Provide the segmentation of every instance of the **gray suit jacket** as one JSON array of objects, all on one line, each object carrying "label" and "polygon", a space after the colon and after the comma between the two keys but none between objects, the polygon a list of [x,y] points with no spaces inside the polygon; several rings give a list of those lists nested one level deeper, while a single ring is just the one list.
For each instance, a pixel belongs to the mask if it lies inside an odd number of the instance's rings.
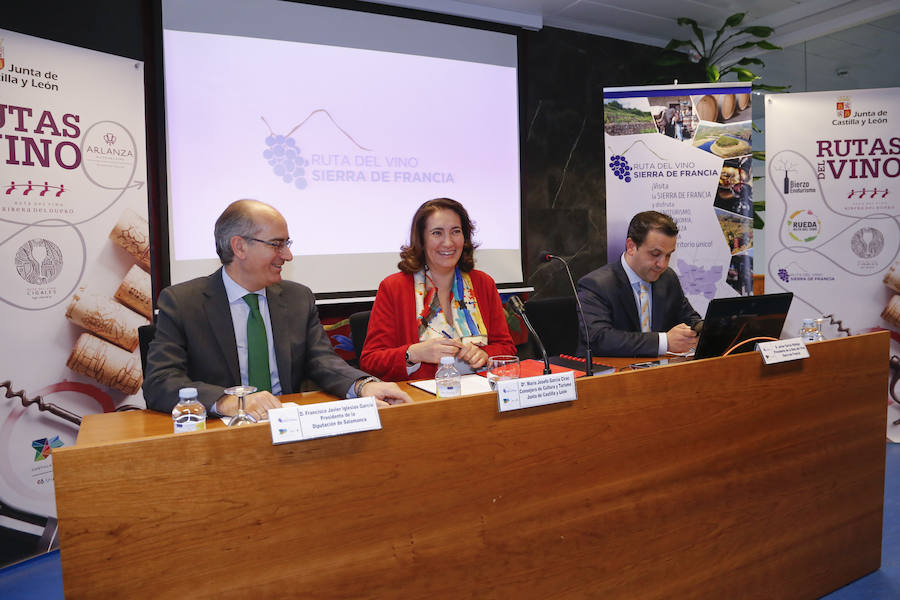
[{"label": "gray suit jacket", "polygon": [[[146,373],[143,388],[148,407],[158,411],[170,412],[177,402],[178,390],[183,387],[197,387],[200,402],[209,409],[224,392],[224,388],[240,384],[239,362],[230,309],[220,269],[211,275],[172,286],[163,290],[158,299],[159,312],[156,335],[149,348]],[[299,392],[303,378],[312,378],[325,391],[339,397],[345,396],[353,382],[367,374],[351,367],[335,353],[318,317],[314,296],[309,288],[294,282],[284,281],[266,288],[273,335],[274,350],[283,394]]]},{"label": "gray suit jacket", "polygon": [[[651,333],[641,332],[639,315],[632,288],[620,260],[616,260],[586,275],[579,280],[577,289],[584,311],[591,340],[591,348],[595,356],[658,356],[659,342],[658,332],[665,332],[681,322],[691,326],[701,320],[701,316],[693,309],[683,292],[679,279],[671,268],[667,268],[652,286]],[[584,356],[586,348],[583,330],[579,328],[578,356]]]}]

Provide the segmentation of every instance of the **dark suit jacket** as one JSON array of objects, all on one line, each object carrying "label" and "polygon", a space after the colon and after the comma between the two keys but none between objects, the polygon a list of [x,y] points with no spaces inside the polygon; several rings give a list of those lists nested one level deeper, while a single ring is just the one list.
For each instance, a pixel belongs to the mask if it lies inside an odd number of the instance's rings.
[{"label": "dark suit jacket", "polygon": [[[200,401],[209,409],[229,386],[240,384],[239,362],[230,309],[220,270],[210,275],[163,289],[158,300],[159,311],[156,336],[150,346],[143,389],[148,408],[168,412],[177,404],[178,390],[183,387],[197,387]],[[351,367],[335,353],[318,317],[314,296],[309,288],[294,282],[284,281],[266,288],[278,371],[283,394],[299,392],[302,380],[307,377],[315,380],[322,389],[335,396],[344,397],[354,381],[367,375]]]},{"label": "dark suit jacket", "polygon": [[[658,332],[665,332],[681,322],[691,326],[702,319],[700,315],[694,310],[685,296],[677,276],[671,268],[667,269],[651,287],[652,300],[651,333],[641,333],[639,314],[633,291],[620,260],[616,260],[584,276],[578,282],[578,295],[582,303],[591,340],[591,348],[595,356],[658,356],[659,342]],[[584,356],[586,348],[583,330],[579,328],[579,356]]]}]

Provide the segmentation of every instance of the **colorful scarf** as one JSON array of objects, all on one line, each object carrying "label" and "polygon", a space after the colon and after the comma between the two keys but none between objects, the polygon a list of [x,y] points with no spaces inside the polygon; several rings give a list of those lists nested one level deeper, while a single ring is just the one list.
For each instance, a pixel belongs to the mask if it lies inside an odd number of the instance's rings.
[{"label": "colorful scarf", "polygon": [[480,313],[469,273],[463,273],[457,266],[455,272],[451,305],[451,314],[449,320],[443,313],[435,286],[428,288],[427,284],[428,276],[425,269],[414,274],[414,286],[416,298],[416,311],[418,326],[419,340],[423,341],[437,337],[447,337],[457,339],[473,336],[483,336],[487,341],[487,330]]}]

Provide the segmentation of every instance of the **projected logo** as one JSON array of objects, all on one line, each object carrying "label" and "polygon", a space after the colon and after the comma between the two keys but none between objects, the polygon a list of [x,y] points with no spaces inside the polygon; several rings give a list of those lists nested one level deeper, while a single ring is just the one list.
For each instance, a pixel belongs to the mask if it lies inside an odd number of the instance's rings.
[{"label": "projected logo", "polygon": [[274,174],[288,184],[293,184],[297,189],[302,190],[308,186],[308,182],[305,176],[308,160],[302,156],[301,150],[293,138],[282,135],[269,134],[265,139],[266,148],[263,152],[263,156],[271,167]]},{"label": "projected logo", "polygon": [[34,462],[37,462],[45,460],[50,457],[53,448],[58,448],[63,446],[64,444],[57,435],[52,438],[43,438],[35,440],[31,443],[32,447],[35,451]]},{"label": "projected logo", "polygon": [[269,134],[265,139],[266,148],[263,152],[263,157],[272,169],[274,175],[287,184],[292,185],[299,190],[305,190],[309,184],[309,178],[307,172],[310,162],[303,154],[300,147],[292,136],[313,117],[318,114],[326,116],[334,127],[355,145],[362,150],[370,153],[371,150],[362,146],[345,130],[340,126],[326,109],[315,109],[307,117],[285,135],[275,134],[265,117],[261,118],[269,130]]}]

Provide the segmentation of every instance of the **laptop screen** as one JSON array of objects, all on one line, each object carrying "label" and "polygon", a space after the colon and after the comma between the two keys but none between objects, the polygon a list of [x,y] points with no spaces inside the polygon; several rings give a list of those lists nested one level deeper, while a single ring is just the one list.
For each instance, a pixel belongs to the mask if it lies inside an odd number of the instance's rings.
[{"label": "laptop screen", "polygon": [[[788,292],[783,293],[754,296],[743,296],[710,300],[696,350],[695,359],[720,356],[739,342],[757,337],[779,338],[794,294]],[[734,352],[748,352],[754,350],[755,343],[746,343]]]}]

